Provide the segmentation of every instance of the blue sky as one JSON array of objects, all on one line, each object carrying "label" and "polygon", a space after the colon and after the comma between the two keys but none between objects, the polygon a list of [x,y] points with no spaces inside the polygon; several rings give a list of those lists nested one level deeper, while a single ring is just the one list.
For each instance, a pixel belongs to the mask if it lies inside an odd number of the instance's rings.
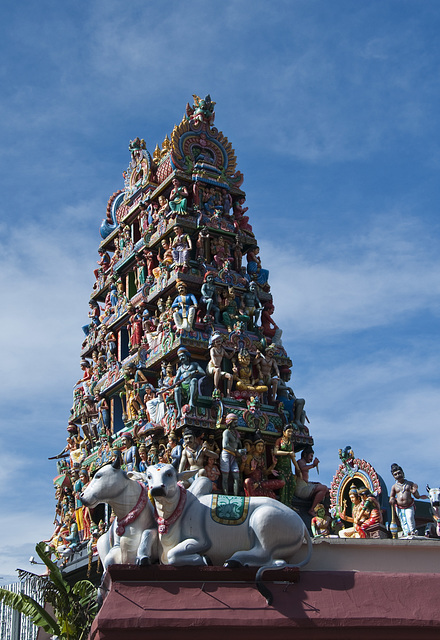
[{"label": "blue sky", "polygon": [[305,398],[320,464],[320,480],[329,483],[339,463],[338,449],[350,444],[358,457],[368,459],[390,485],[390,463],[400,462],[409,478],[423,485],[438,486],[440,258],[439,207],[439,5],[437,0],[340,1],[310,0],[191,2],[134,0],[129,4],[111,0],[66,2],[4,2],[0,11],[0,191],[0,274],[3,305],[1,340],[2,382],[0,445],[0,573],[8,582],[16,567],[26,568],[35,542],[51,535],[55,501],[52,486],[55,466],[46,459],[63,449],[74,381],[80,377],[79,354],[99,241],[99,228],[109,196],[123,185],[122,174],[129,162],[128,141],[143,136],[151,153],[180,120],[193,93],[216,100],[216,126],[225,133],[236,150],[254,230],[260,243],[263,267],[269,268],[277,322],[284,330],[284,345],[294,362],[293,386],[297,395]]}]

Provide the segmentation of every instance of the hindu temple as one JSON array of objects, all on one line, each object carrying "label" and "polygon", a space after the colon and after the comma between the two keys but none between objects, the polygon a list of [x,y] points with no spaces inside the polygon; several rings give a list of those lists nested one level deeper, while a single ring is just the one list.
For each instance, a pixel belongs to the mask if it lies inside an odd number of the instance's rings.
[{"label": "hindu temple", "polygon": [[[96,269],[90,275],[91,285],[71,409],[67,408],[66,446],[56,457],[56,529],[50,541],[51,550],[68,576],[88,575],[101,586],[102,607],[92,629],[90,638],[144,638],[150,632],[156,638],[219,638],[229,631],[255,638],[286,638],[298,632],[308,638],[365,637],[375,632],[389,637],[435,637],[439,621],[435,605],[439,550],[431,510],[398,467],[390,494],[381,475],[344,443],[335,443],[342,461],[329,488],[319,481],[305,399],[296,397],[290,381],[293,362],[283,346],[282,330],[273,319],[276,303],[271,293],[269,268],[259,250],[233,145],[215,125],[215,104],[209,95],[203,98],[194,95],[181,122],[159,142],[135,138],[128,145],[128,166],[107,205],[96,252]],[[134,506],[124,515],[112,499],[110,474],[121,473],[138,487]],[[135,551],[124,548],[124,536],[136,528],[136,520],[148,501],[152,502],[155,520],[150,539],[139,530]],[[204,514],[177,524],[197,500]],[[226,547],[229,535],[239,547],[232,553],[215,548],[217,539]],[[175,510],[169,515],[164,497],[176,500]],[[247,542],[241,542],[242,525],[249,522]],[[431,525],[432,538],[424,538],[425,525]],[[280,531],[292,526],[286,542]],[[415,519],[410,515],[415,500]]]}]

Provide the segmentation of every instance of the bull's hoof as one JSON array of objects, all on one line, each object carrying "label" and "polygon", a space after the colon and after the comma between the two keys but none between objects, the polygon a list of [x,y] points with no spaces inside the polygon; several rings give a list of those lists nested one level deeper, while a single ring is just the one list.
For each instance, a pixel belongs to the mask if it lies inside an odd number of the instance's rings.
[{"label": "bull's hoof", "polygon": [[149,566],[151,563],[150,558],[146,556],[142,557],[140,557],[136,558],[136,565],[141,566]]},{"label": "bull's hoof", "polygon": [[238,568],[242,566],[242,565],[239,561],[230,559],[231,560],[226,561],[223,566],[227,568]]},{"label": "bull's hoof", "polygon": [[213,566],[213,564],[210,558],[206,556],[202,556],[203,562],[205,565],[206,566]]}]

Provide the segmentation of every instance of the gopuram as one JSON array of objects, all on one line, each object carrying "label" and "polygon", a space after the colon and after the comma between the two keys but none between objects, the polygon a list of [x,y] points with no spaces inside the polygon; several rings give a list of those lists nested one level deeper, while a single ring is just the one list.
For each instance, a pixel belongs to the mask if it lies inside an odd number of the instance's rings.
[{"label": "gopuram", "polygon": [[[296,397],[290,383],[292,362],[283,345],[282,332],[273,319],[275,306],[270,287],[270,273],[259,251],[234,150],[225,135],[214,126],[214,104],[209,95],[187,105],[185,117],[150,155],[145,140],[136,137],[129,145],[130,160],[122,186],[109,199],[98,248],[79,363],[81,374],[75,386],[67,427],[67,445],[56,458],[56,529],[48,544],[67,574],[86,571],[97,581],[105,575],[100,592],[104,603],[90,634],[94,638],[143,638],[148,629],[158,638],[215,638],[245,629],[255,638],[285,638],[288,629],[307,628],[308,638],[367,637],[373,629],[387,629],[387,637],[408,637],[427,629],[435,576],[432,572],[432,541],[421,541],[421,564],[404,574],[405,556],[414,555],[414,548],[396,538],[399,527],[410,536],[431,519],[426,514],[415,523],[402,520],[419,493],[396,467],[390,500],[384,482],[368,462],[355,457],[350,447],[340,451],[341,464],[329,489],[311,476],[317,465],[304,399]],[[425,580],[415,596],[417,615],[396,596],[395,573],[403,585],[414,585],[414,574]],[[384,592],[396,608],[394,617],[370,610],[383,602]],[[395,618],[401,616],[409,633],[394,633]],[[341,604],[335,607],[335,593],[339,594]],[[357,607],[371,607],[356,615]]]}]

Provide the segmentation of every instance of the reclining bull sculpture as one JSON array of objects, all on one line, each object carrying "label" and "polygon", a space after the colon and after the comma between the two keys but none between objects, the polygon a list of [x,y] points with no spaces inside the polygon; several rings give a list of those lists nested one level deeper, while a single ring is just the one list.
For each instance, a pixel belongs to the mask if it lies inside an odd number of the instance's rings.
[{"label": "reclining bull sculpture", "polygon": [[[180,566],[214,564],[228,567],[259,566],[256,578],[259,589],[264,571],[288,566],[302,567],[310,560],[312,545],[310,537],[301,518],[290,508],[270,498],[262,497],[240,498],[233,496],[220,496],[209,494],[211,483],[207,478],[198,478],[187,492],[178,481],[181,475],[169,464],[159,464],[148,467],[146,474],[149,499],[142,484],[130,478],[116,462],[100,469],[81,495],[81,499],[86,506],[93,507],[102,502],[109,503],[117,516],[110,530],[98,540],[98,551],[105,570],[110,564],[147,564],[155,562]],[[307,555],[300,563],[292,564],[304,541],[308,542]]]}]

